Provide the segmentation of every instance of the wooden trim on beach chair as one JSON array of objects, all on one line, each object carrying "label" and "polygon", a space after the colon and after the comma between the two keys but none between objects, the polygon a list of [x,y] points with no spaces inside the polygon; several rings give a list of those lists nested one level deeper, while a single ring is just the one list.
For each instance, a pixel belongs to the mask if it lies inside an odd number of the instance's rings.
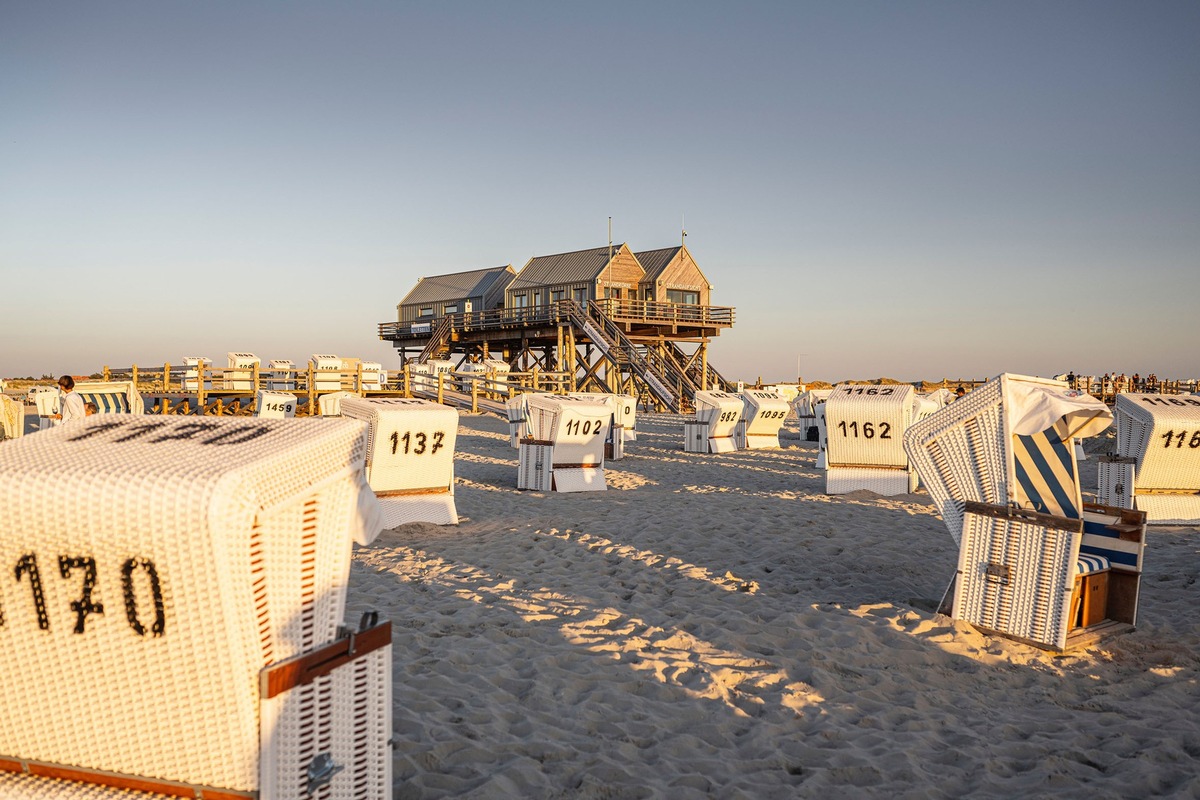
[{"label": "wooden trim on beach chair", "polygon": [[391,644],[391,621],[385,621],[368,628],[354,632],[316,650],[305,653],[264,668],[260,674],[260,694],[265,699],[270,699],[298,686],[310,684],[315,679],[331,673],[334,669]]},{"label": "wooden trim on beach chair", "polygon": [[139,791],[174,797],[191,798],[195,800],[256,800],[259,796],[258,792],[250,792],[195,785],[158,779],[22,759],[0,757],[0,771]]}]

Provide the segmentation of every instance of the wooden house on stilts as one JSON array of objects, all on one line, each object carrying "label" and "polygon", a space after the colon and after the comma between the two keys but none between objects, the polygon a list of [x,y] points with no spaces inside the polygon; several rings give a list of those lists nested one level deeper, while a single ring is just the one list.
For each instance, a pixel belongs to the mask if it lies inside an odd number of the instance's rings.
[{"label": "wooden house on stilts", "polygon": [[[684,245],[635,253],[626,243],[533,258],[514,277],[510,267],[422,279],[398,307],[399,321],[379,324],[379,338],[393,342],[403,361],[449,358],[464,362],[499,357],[519,372],[531,369],[570,372],[574,390],[633,394],[660,410],[681,411],[689,408],[694,391],[732,388],[707,361],[707,342],[734,323],[734,309],[710,305],[712,288]],[[501,301],[484,300],[465,309],[467,284],[473,279],[484,280],[483,272],[491,274],[490,287],[504,283]]]}]

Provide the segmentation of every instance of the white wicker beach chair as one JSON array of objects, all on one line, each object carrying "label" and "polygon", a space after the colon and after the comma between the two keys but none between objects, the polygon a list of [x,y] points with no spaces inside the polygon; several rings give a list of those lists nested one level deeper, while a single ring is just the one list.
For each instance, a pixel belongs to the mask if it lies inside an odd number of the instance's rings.
[{"label": "white wicker beach chair", "polygon": [[262,418],[281,419],[289,419],[295,417],[298,401],[297,397],[294,393],[259,390],[256,394],[254,416]]},{"label": "white wicker beach chair", "polygon": [[367,624],[350,637],[342,634],[352,541],[368,542],[380,529],[379,508],[361,470],[367,436],[363,424],[346,420],[296,422],[242,418],[122,417],[94,416],[1,447],[0,562],[8,565],[0,676],[0,774],[0,795],[41,797],[104,796],[65,780],[48,791],[47,776],[105,786],[135,788],[160,796],[277,800],[390,797],[390,626]]},{"label": "white wicker beach chair", "polygon": [[313,385],[310,390],[319,393],[330,393],[342,391],[342,359],[338,356],[331,354],[311,354],[309,360],[313,375],[312,379]]},{"label": "white wicker beach chair", "polygon": [[361,389],[365,391],[382,391],[385,373],[383,372],[381,363],[377,362],[364,362],[361,363],[362,373],[362,384]]},{"label": "white wicker beach chair", "polygon": [[780,446],[778,433],[788,415],[790,408],[785,398],[773,391],[749,389],[742,393],[743,407],[742,418],[734,432],[740,448],[749,449],[778,449]]},{"label": "white wicker beach chair", "polygon": [[892,385],[884,386],[843,384],[836,387],[825,402],[824,414],[828,441],[827,447],[826,490],[828,494],[841,494],[864,489],[884,495],[905,494],[916,490],[917,476],[903,447],[903,435],[913,420],[915,389],[910,385]]},{"label": "white wicker beach chair", "polygon": [[470,382],[478,382],[478,391],[495,394],[507,394],[508,388],[508,376],[511,369],[508,363],[499,359],[484,359],[477,362],[467,362],[461,366],[459,372],[467,375],[463,381],[463,391],[471,391]]},{"label": "white wicker beach chair", "polygon": [[[685,424],[685,451],[714,453],[733,452],[738,449],[734,436],[737,425],[743,416],[744,404],[739,395],[716,391],[696,391],[693,400],[696,417],[695,423]],[[708,445],[701,449],[695,449],[701,442],[693,441],[703,434],[703,444]]]},{"label": "white wicker beach chair", "polygon": [[262,363],[259,357],[252,353],[238,352],[228,352],[227,357],[227,367],[224,373],[224,390],[249,392],[256,389],[254,382],[254,369]]},{"label": "white wicker beach chair", "polygon": [[527,399],[527,430],[530,438],[521,440],[519,447],[518,488],[561,492],[602,491],[607,489],[604,470],[604,448],[613,414],[612,405],[601,395],[594,395],[595,399],[543,394],[528,394]]},{"label": "white wicker beach chair", "polygon": [[818,389],[801,392],[792,403],[792,407],[797,417],[801,434],[809,441],[822,441],[816,429],[818,425],[817,414],[817,405],[824,402],[832,391],[832,389]]},{"label": "white wicker beach chair", "polygon": [[278,359],[269,361],[270,371],[266,388],[271,391],[284,392],[295,392],[297,383],[294,363],[290,360]]},{"label": "white wicker beach chair", "polygon": [[38,417],[38,426],[41,431],[53,426],[52,415],[59,413],[60,389],[56,386],[36,386],[31,388],[28,394],[30,401],[34,404]]},{"label": "white wicker beach chair", "polygon": [[[212,360],[204,357],[184,357],[183,361],[185,368],[184,376],[182,380],[182,389],[186,392],[198,392],[201,382],[200,377],[202,370],[211,367]],[[203,388],[209,391],[212,387],[211,379],[205,378],[203,382]]]},{"label": "white wicker beach chair", "polygon": [[368,426],[368,443],[365,462],[368,481],[380,501],[385,527],[391,528],[410,522],[427,522],[440,525],[458,524],[454,495],[454,459],[459,413],[450,407],[419,398],[361,398],[352,396],[341,400],[341,416],[364,421]]},{"label": "white wicker beach chair", "polygon": [[1099,494],[1121,505],[1145,511],[1150,523],[1191,525],[1200,522],[1200,397],[1151,394],[1120,394],[1113,407],[1117,430],[1117,450],[1115,459],[1102,459]]},{"label": "white wicker beach chair", "polygon": [[345,399],[358,396],[351,392],[339,390],[318,396],[318,413],[323,417],[332,417],[341,416],[340,404]]},{"label": "white wicker beach chair", "polygon": [[506,401],[506,416],[509,424],[510,442],[512,448],[517,449],[521,440],[527,437],[527,410],[526,393],[515,395]]},{"label": "white wicker beach chair", "polygon": [[958,569],[943,610],[980,627],[1055,650],[1071,649],[1127,628],[1135,622],[1144,542],[1144,514],[1110,507],[1083,504],[1072,440],[1101,432],[1112,420],[1106,405],[1057,381],[1006,374],[993,380],[912,427],[905,436],[905,448],[934,499],[953,538],[960,545]]},{"label": "white wicker beach chair", "polygon": [[618,394],[614,395],[615,407],[614,426],[619,426],[624,442],[636,441],[636,430],[637,398],[631,395]]},{"label": "white wicker beach chair", "polygon": [[144,400],[132,381],[82,381],[75,384],[75,390],[86,403],[90,402],[96,404],[98,414],[130,414],[139,415],[144,414]]}]

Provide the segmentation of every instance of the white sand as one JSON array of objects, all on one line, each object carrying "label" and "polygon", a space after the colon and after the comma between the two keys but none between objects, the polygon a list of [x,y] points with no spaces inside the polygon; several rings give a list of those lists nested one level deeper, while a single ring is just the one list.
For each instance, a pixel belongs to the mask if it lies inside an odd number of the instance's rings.
[{"label": "white sand", "polygon": [[[394,622],[395,796],[504,798],[1083,797],[1200,797],[1200,585],[1200,528],[1151,528],[1137,630],[1063,658],[970,628],[933,613],[955,566],[956,548],[925,492],[891,499],[864,492],[838,497],[824,495],[824,474],[814,469],[816,446],[785,428],[783,450],[712,455],[684,454],[679,418],[644,418],[624,460],[608,465],[609,492],[550,494],[516,491],[517,455],[499,418],[464,415],[458,441],[457,526],[404,525],[355,552],[350,613],[373,608]],[[1084,488],[1095,488],[1095,460],[1083,462]]]}]

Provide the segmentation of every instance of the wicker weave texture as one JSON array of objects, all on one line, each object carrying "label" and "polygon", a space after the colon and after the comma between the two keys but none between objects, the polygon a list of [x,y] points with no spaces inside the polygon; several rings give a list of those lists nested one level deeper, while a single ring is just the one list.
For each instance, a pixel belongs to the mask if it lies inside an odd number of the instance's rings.
[{"label": "wicker weave texture", "polygon": [[744,403],[743,417],[745,422],[746,449],[766,449],[779,447],[778,433],[788,415],[789,406],[786,400],[776,393],[762,390],[747,390],[742,395]]},{"label": "wicker weave texture", "polygon": [[1062,650],[1065,644],[1080,534],[1060,528],[1043,526],[1020,519],[1010,519],[966,513],[964,522],[955,594],[953,616],[985,628]]},{"label": "wicker weave texture", "polygon": [[1144,394],[1119,394],[1113,411],[1118,418],[1118,455],[1137,458],[1135,488],[1139,493],[1145,490],[1158,490],[1200,493],[1200,397]]},{"label": "wicker weave texture", "polygon": [[[315,800],[381,800],[391,795],[391,748],[387,745],[391,735],[391,645],[339,667],[330,674],[271,699],[263,700],[261,746],[263,754],[262,797],[266,800],[287,800],[311,797]],[[325,754],[331,758],[336,770],[329,782],[309,793],[309,769],[315,759]]]},{"label": "wicker weave texture", "polygon": [[[547,438],[554,444],[553,465],[582,465],[604,467],[604,443],[607,439],[613,416],[613,405],[607,396],[594,395],[590,397],[552,396],[545,398],[539,398],[539,402],[556,404],[559,409]],[[531,399],[531,410],[535,404]]]},{"label": "wicker weave texture", "polygon": [[[723,392],[711,391],[699,391],[694,393],[694,404],[697,421],[708,425],[708,438],[712,440],[732,437],[737,423],[743,417],[744,404],[740,396]],[[720,452],[714,448],[712,452]]]},{"label": "wicker weave texture", "polygon": [[684,452],[705,453],[709,452],[708,424],[703,422],[697,422],[685,421],[683,425],[684,441]]},{"label": "wicker weave texture", "polygon": [[6,647],[0,649],[0,673],[5,676],[0,714],[0,754],[245,791],[257,785],[258,671],[265,665],[333,639],[343,614],[352,535],[365,542],[379,530],[378,507],[359,469],[365,453],[365,426],[352,421],[154,418],[121,416],[95,416],[7,444],[0,451],[0,482],[7,496],[0,508],[0,560],[10,577],[0,584],[4,606]]},{"label": "wicker weave texture", "polygon": [[1134,503],[1136,508],[1146,513],[1148,521],[1156,524],[1179,525],[1194,525],[1200,523],[1200,495],[1162,494],[1144,494],[1140,493],[1135,495]]},{"label": "wicker weave texture", "polygon": [[831,494],[844,494],[860,490],[868,490],[878,494],[888,496],[911,493],[916,490],[918,481],[916,473],[910,470],[898,469],[851,467],[831,467],[826,470],[826,493]]},{"label": "wicker weave texture", "polygon": [[871,466],[907,468],[909,461],[903,446],[903,437],[912,420],[914,389],[911,385],[879,386],[839,385],[830,395],[825,404],[825,423],[828,437],[827,458],[830,467],[848,466],[865,467]]},{"label": "wicker weave texture", "polygon": [[1103,456],[1098,461],[1098,482],[1097,501],[1104,505],[1126,508],[1134,508],[1133,494],[1134,484],[1135,459]]},{"label": "wicker weave texture", "polygon": [[280,419],[287,419],[294,418],[298,401],[296,395],[291,393],[265,390],[260,390],[256,393],[255,410],[254,416],[261,418]]},{"label": "wicker weave texture", "polygon": [[445,491],[454,485],[454,461],[459,413],[454,409],[431,401],[414,398],[368,398],[348,397],[341,401],[341,416],[364,421],[368,427],[366,468],[369,484],[378,493],[401,491]]},{"label": "wicker weave texture", "polygon": [[0,772],[0,798],[7,800],[157,800],[161,798],[177,798],[179,795],[169,795],[122,789],[94,784],[82,783],[21,774]]},{"label": "wicker weave texture", "polygon": [[607,487],[604,469],[596,467],[572,468],[561,468],[555,467],[552,474],[553,482],[553,489],[558,492],[606,491]]},{"label": "wicker weave texture", "polygon": [[517,488],[522,490],[551,491],[552,487],[552,468],[553,446],[543,442],[536,443],[522,442],[519,446],[519,456]]},{"label": "wicker weave texture", "polygon": [[962,527],[962,504],[967,501],[1001,504],[1008,503],[1008,489],[1000,379],[996,378],[928,417],[912,425],[904,434],[904,445],[913,465],[937,506],[955,542],[960,542]]}]

